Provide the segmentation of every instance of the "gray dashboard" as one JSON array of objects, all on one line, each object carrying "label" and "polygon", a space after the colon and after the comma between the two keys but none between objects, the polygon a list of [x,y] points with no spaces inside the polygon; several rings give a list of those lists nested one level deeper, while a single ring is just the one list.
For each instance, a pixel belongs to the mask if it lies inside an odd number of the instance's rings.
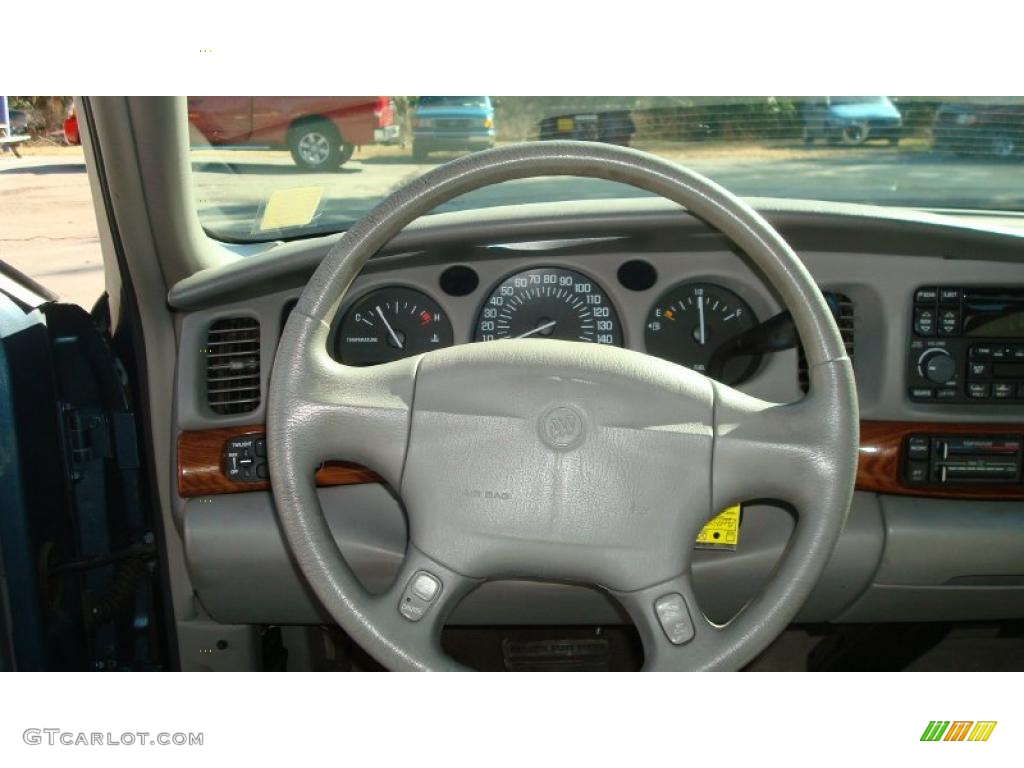
[{"label": "gray dashboard", "polygon": [[[653,302],[666,288],[684,281],[711,281],[734,291],[762,321],[780,310],[780,303],[744,256],[690,215],[657,202],[604,203],[590,207],[522,206],[517,209],[431,216],[409,228],[363,271],[339,312],[373,288],[398,285],[417,289],[437,301],[451,321],[454,343],[469,343],[481,305],[491,288],[508,275],[532,267],[563,267],[588,275],[605,290],[619,316],[625,346],[645,352],[644,323]],[[990,405],[912,403],[908,398],[905,376],[913,291],[923,284],[1024,284],[1024,238],[1013,232],[961,225],[942,217],[842,206],[795,206],[767,203],[760,207],[798,252],[822,288],[844,294],[854,303],[854,358],[862,420],[1024,424],[1024,402]],[[825,576],[800,617],[806,621],[1024,617],[1024,503],[915,499],[858,492],[842,539]],[[198,598],[213,618],[230,623],[305,623],[325,620],[284,551],[268,491],[173,500]],[[264,423],[265,396],[253,412],[217,415],[206,405],[203,350],[209,326],[221,318],[247,316],[260,321],[261,381],[263,395],[285,314],[333,238],[271,245],[237,263],[189,278],[173,288],[167,300],[177,312],[180,351],[175,406],[178,432]],[[372,485],[320,489],[321,502],[338,542],[369,589],[385,587],[405,548],[405,526],[400,504],[384,486]],[[746,508],[740,548],[735,552],[701,552],[695,562],[695,582],[710,616],[724,620],[737,611],[769,574],[792,528],[791,513],[768,503]],[[464,602],[452,623],[609,623],[623,620],[616,606],[598,592],[562,585],[504,583],[487,586]],[[741,389],[768,400],[791,401],[800,397],[795,350],[768,355]],[[469,265],[479,276],[478,288],[463,296],[447,295],[438,282],[443,269],[453,264]],[[658,281],[646,290],[630,290],[618,282],[617,269],[635,258],[654,266]]]}]

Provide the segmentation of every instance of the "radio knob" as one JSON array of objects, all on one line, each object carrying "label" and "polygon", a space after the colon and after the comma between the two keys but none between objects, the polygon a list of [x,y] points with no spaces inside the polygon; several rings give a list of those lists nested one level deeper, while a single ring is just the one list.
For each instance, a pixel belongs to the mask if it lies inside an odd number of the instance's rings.
[{"label": "radio knob", "polygon": [[956,364],[954,360],[946,350],[939,348],[933,348],[925,351],[918,360],[918,370],[922,377],[935,384],[945,384],[955,377],[956,371]]}]

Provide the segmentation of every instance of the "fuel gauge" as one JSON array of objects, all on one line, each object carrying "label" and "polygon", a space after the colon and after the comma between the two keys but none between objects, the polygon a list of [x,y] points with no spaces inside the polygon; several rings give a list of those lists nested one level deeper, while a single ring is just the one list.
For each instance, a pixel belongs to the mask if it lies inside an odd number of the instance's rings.
[{"label": "fuel gauge", "polygon": [[[758,320],[748,305],[734,292],[713,283],[689,282],[674,286],[659,298],[649,313],[645,329],[646,350],[650,353],[708,375],[708,364],[717,349],[736,335],[758,325]],[[760,361],[759,354],[731,357],[723,365],[720,378],[724,382],[733,386],[752,376]]]}]

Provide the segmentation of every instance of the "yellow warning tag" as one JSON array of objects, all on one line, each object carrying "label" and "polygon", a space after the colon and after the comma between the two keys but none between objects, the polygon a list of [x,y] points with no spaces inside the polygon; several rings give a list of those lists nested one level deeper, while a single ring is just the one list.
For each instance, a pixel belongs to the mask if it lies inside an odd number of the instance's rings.
[{"label": "yellow warning tag", "polygon": [[735,550],[738,544],[739,538],[741,505],[735,505],[725,509],[717,516],[708,522],[696,537],[696,548],[703,549],[716,549]]},{"label": "yellow warning tag", "polygon": [[259,226],[259,230],[272,230],[288,227],[303,226],[311,222],[318,209],[323,193],[323,188],[315,186],[275,190],[265,205]]}]

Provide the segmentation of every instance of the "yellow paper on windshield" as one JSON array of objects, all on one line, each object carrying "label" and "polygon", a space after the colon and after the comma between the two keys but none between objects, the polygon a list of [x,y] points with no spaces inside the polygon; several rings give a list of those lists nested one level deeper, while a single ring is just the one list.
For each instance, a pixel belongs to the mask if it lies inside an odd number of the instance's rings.
[{"label": "yellow paper on windshield", "polygon": [[738,544],[739,537],[741,505],[735,505],[725,509],[717,516],[708,522],[697,536],[696,547],[700,549],[716,549],[735,550]]},{"label": "yellow paper on windshield", "polygon": [[272,230],[290,227],[305,226],[311,222],[319,207],[323,194],[323,188],[316,186],[276,190],[272,193],[264,208],[259,227],[261,231]]}]

